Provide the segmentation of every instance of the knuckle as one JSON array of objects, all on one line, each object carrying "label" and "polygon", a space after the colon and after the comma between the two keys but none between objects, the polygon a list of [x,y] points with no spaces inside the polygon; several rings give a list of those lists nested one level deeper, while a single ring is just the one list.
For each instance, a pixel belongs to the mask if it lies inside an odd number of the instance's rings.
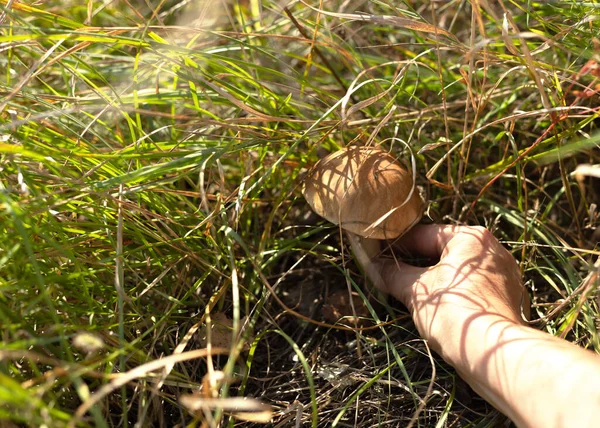
[{"label": "knuckle", "polygon": [[482,244],[488,244],[497,240],[492,233],[488,229],[483,226],[469,226],[466,232]]},{"label": "knuckle", "polygon": [[473,232],[479,235],[483,236],[491,233],[489,231],[486,227],[477,225],[479,226],[472,226],[470,227]]}]

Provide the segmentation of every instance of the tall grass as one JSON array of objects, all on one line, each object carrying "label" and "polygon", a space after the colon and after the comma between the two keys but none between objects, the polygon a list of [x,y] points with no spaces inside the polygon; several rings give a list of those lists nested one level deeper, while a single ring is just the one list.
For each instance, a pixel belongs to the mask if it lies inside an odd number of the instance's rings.
[{"label": "tall grass", "polygon": [[[597,124],[599,49],[595,2],[369,1],[362,2],[188,1],[52,1],[33,3],[2,0],[0,10],[0,419],[33,426],[212,426],[239,423],[269,415],[269,409],[253,401],[245,413],[236,397],[255,397],[272,407],[274,426],[468,425],[497,426],[504,418],[474,394],[442,360],[430,354],[401,305],[374,297],[337,229],[313,215],[299,192],[305,171],[325,153],[370,140],[402,158],[415,154],[420,184],[430,200],[426,221],[486,225],[519,259],[539,327],[600,353],[598,283],[598,178],[574,172],[580,164],[599,164]],[[363,322],[331,318],[330,312],[351,317],[358,312]]]}]

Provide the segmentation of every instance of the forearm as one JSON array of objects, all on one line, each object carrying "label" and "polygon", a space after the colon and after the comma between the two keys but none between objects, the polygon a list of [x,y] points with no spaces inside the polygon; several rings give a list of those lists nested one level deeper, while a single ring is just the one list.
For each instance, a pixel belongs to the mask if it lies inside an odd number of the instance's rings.
[{"label": "forearm", "polygon": [[600,426],[600,357],[557,338],[521,324],[523,288],[519,269],[512,255],[485,229],[478,227],[463,227],[430,225],[415,228],[401,240],[416,253],[429,257],[439,257],[439,263],[425,268],[412,266],[397,260],[380,260],[377,264],[376,275],[369,274],[377,286],[402,301],[411,312],[421,336],[428,339],[431,348],[442,355],[476,391],[521,427],[585,427]]},{"label": "forearm", "polygon": [[598,356],[547,334],[496,316],[488,315],[475,315],[458,324],[462,332],[461,339],[455,348],[444,354],[446,358],[475,390],[521,427],[593,426],[600,418],[600,388],[597,381],[600,377],[600,366]]}]

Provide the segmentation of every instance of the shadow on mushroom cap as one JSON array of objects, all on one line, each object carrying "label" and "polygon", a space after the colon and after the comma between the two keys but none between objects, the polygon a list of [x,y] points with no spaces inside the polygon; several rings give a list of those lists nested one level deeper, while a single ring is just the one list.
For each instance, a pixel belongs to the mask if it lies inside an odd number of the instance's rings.
[{"label": "shadow on mushroom cap", "polygon": [[424,203],[414,185],[412,174],[387,152],[375,147],[349,147],[329,155],[318,162],[310,171],[304,183],[303,194],[312,209],[318,214],[348,231],[364,237],[375,239],[395,239],[419,221],[423,213]]}]

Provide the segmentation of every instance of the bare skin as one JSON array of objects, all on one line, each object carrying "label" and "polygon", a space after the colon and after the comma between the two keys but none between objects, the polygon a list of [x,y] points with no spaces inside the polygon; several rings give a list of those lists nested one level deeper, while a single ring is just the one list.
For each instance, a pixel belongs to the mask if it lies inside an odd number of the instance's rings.
[{"label": "bare skin", "polygon": [[480,395],[509,417],[520,427],[597,427],[600,420],[600,356],[545,333],[526,326],[521,313],[524,291],[516,261],[508,251],[485,228],[435,225],[422,225],[414,228],[401,240],[401,246],[411,253],[439,259],[438,264],[425,268],[415,267],[396,260],[379,259],[365,269],[376,286],[404,303],[410,311],[421,335]]}]

